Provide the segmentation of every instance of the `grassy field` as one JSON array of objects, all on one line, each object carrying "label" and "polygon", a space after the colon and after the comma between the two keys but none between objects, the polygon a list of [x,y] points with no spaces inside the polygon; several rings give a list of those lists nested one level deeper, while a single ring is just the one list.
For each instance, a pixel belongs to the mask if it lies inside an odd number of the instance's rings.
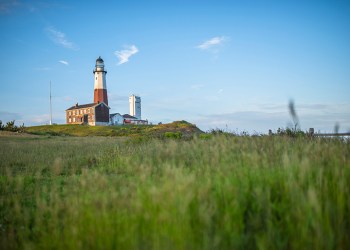
[{"label": "grassy field", "polygon": [[192,140],[152,139],[144,141],[123,137],[99,137],[33,136],[0,136],[0,188],[1,192],[0,209],[0,239],[1,249],[243,249],[350,249],[350,142],[334,139],[271,137],[246,137],[218,135],[204,140],[196,137]]},{"label": "grassy field", "polygon": [[158,138],[162,138],[166,132],[179,133],[185,137],[189,137],[195,134],[204,133],[194,125],[185,121],[176,121],[171,123],[166,124],[154,125],[134,125],[112,126],[99,126],[77,125],[54,125],[52,126],[48,125],[28,127],[25,128],[25,132],[32,134],[40,135],[63,136],[108,136],[113,137],[120,136],[147,137]]}]

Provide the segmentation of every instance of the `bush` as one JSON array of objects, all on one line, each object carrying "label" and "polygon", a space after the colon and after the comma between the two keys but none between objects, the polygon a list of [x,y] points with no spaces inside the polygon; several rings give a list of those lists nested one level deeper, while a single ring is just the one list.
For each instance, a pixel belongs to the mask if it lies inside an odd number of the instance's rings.
[{"label": "bush", "polygon": [[301,137],[306,136],[306,133],[298,129],[292,129],[288,128],[284,129],[278,128],[277,132],[276,134],[281,136],[296,137]]},{"label": "bush", "polygon": [[217,129],[211,129],[206,132],[207,134],[216,135],[222,135],[230,137],[232,136],[236,136],[237,134],[235,132],[221,129],[219,128],[215,128]]},{"label": "bush", "polygon": [[25,131],[25,127],[23,123],[20,127],[19,125],[19,127],[15,125],[15,120],[7,122],[6,125],[3,125],[2,121],[0,119],[0,130],[3,130],[13,132],[18,132],[23,133]]},{"label": "bush", "polygon": [[4,130],[13,132],[17,132],[18,130],[18,128],[15,124],[15,120],[7,122],[5,128],[4,126]]},{"label": "bush", "polygon": [[17,131],[20,133],[24,133],[25,132],[25,128],[24,123],[20,126],[19,126]]},{"label": "bush", "polygon": [[222,129],[218,128],[214,129],[210,129],[207,133],[214,135],[220,134],[224,134],[226,132]]},{"label": "bush", "polygon": [[211,139],[212,137],[212,135],[211,134],[203,133],[199,135],[199,138],[205,140]]},{"label": "bush", "polygon": [[182,133],[180,132],[165,132],[164,135],[165,138],[180,139],[182,138]]}]

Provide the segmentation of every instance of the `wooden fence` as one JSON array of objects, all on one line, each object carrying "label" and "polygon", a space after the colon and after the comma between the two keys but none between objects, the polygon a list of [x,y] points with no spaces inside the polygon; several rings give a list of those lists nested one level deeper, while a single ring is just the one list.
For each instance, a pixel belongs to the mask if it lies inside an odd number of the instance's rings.
[{"label": "wooden fence", "polygon": [[309,134],[313,136],[325,137],[344,136],[350,136],[350,132],[346,133],[314,133],[314,128],[310,128],[309,130]]}]

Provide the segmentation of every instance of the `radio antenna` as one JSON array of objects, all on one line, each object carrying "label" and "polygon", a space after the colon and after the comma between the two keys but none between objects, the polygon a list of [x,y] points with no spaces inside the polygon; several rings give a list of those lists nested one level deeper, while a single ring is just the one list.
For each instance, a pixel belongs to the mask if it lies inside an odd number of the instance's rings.
[{"label": "radio antenna", "polygon": [[51,79],[50,81],[50,125],[52,125],[52,103],[51,88]]}]

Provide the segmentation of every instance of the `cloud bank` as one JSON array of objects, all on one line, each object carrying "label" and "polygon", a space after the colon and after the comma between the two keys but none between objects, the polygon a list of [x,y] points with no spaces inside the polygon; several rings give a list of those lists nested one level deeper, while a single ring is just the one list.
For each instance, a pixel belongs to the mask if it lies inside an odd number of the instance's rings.
[{"label": "cloud bank", "polygon": [[227,39],[223,36],[219,37],[214,37],[208,40],[197,46],[196,47],[196,48],[204,50],[207,50],[215,46],[217,46],[223,43],[223,42]]},{"label": "cloud bank", "polygon": [[63,47],[68,49],[77,50],[79,49],[77,45],[67,39],[65,34],[62,32],[55,29],[55,28],[51,26],[45,29],[50,39],[55,43]]},{"label": "cloud bank", "polygon": [[125,46],[125,49],[119,51],[115,51],[115,53],[114,53],[118,58],[119,61],[118,64],[119,65],[123,64],[129,61],[129,58],[133,55],[139,52],[138,48],[134,45],[130,45],[132,46]]},{"label": "cloud bank", "polygon": [[[202,129],[206,130],[214,128],[224,128],[227,126],[231,130],[240,132],[244,130],[253,133],[256,131],[264,133],[267,133],[269,129],[275,131],[279,128],[284,128],[292,126],[292,119],[288,111],[287,105],[268,105],[261,104],[259,109],[251,110],[223,113],[204,114],[196,116],[193,115],[192,121]],[[308,131],[309,128],[313,128],[317,131],[326,132],[332,132],[336,123],[340,124],[340,132],[350,132],[350,104],[297,104],[296,109],[300,122],[302,131]]]}]

